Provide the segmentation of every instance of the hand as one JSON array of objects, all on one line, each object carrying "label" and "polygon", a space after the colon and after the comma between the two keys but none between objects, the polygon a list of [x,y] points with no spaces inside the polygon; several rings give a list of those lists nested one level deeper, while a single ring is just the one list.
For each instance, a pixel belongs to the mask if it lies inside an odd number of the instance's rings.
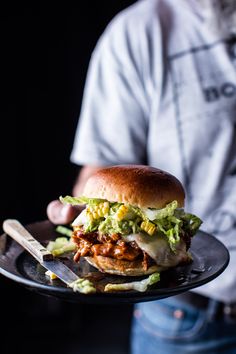
[{"label": "hand", "polygon": [[[52,223],[57,224],[67,224],[73,221],[76,217],[84,208],[83,206],[72,206],[68,204],[62,204],[59,200],[55,200],[50,202],[47,208],[47,214],[48,218]],[[102,168],[102,166],[83,166],[73,188],[72,196],[77,196],[81,195],[85,184],[88,178],[93,174]]]},{"label": "hand", "polygon": [[47,214],[48,218],[52,223],[57,224],[67,224],[73,221],[76,217],[83,209],[83,207],[79,206],[72,206],[68,204],[62,204],[59,200],[55,200],[51,202],[50,202],[47,208]]}]

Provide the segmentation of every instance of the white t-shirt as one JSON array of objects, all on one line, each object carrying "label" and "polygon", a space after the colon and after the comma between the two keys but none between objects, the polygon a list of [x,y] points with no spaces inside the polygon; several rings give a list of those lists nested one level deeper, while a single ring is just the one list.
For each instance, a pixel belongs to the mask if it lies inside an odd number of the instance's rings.
[{"label": "white t-shirt", "polygon": [[228,247],[231,255],[230,264],[223,274],[197,291],[223,301],[236,301],[236,69],[236,47],[229,38],[221,38],[210,32],[203,15],[197,10],[195,2],[183,0],[142,0],[118,14],[110,23],[101,37],[92,55],[85,87],[82,109],[71,158],[72,162],[81,165],[141,164],[145,163],[165,170],[175,175],[185,185],[186,195],[186,211],[195,213],[203,219],[202,229],[216,236]]}]

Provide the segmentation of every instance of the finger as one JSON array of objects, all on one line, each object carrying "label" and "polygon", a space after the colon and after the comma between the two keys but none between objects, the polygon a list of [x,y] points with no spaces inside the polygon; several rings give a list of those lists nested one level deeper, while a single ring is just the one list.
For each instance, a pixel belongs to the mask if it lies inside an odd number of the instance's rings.
[{"label": "finger", "polygon": [[74,218],[80,213],[81,209],[81,208],[74,207],[68,204],[64,205],[60,201],[56,200],[51,202],[50,202],[47,208],[47,215],[50,221],[55,224],[67,224],[73,221]]}]

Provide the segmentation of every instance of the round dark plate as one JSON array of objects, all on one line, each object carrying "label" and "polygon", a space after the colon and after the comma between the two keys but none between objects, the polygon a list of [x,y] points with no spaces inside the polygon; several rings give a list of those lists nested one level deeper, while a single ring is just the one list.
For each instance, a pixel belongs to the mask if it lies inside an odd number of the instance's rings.
[{"label": "round dark plate", "polygon": [[[229,253],[222,243],[212,236],[204,232],[199,231],[192,240],[191,251],[193,261],[190,265],[180,266],[161,273],[161,281],[151,287],[145,292],[129,291],[106,293],[102,290],[107,283],[118,283],[132,281],[143,278],[124,277],[104,274],[98,271],[82,259],[79,264],[75,264],[70,258],[63,258],[62,261],[81,277],[86,277],[93,281],[97,289],[97,293],[93,294],[81,294],[72,290],[59,280],[52,281],[45,276],[45,270],[30,254],[23,250],[21,246],[5,234],[0,236],[0,273],[9,278],[24,285],[32,290],[36,291],[41,294],[54,296],[68,301],[90,303],[131,303],[149,301],[155,300],[175,295],[200,286],[212,280],[222,273],[227,266],[229,261]],[[55,232],[55,227],[48,221],[37,222],[26,227],[33,235],[38,240],[44,244],[60,235]]]}]

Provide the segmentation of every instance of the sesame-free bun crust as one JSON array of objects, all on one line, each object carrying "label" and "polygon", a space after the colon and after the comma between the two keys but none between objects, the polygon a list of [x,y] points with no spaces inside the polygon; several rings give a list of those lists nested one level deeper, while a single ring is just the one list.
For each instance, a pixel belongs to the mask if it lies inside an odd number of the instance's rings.
[{"label": "sesame-free bun crust", "polygon": [[185,195],[183,187],[180,181],[172,175],[162,170],[153,167],[142,165],[119,165],[101,169],[89,178],[84,188],[83,195],[89,198],[98,198],[105,199],[111,202],[115,202],[126,203],[143,208],[147,207],[161,209],[174,200],[178,201],[178,207],[183,207]]},{"label": "sesame-free bun crust", "polygon": [[167,269],[166,267],[159,266],[156,264],[152,265],[146,270],[144,270],[142,263],[142,261],[138,260],[134,261],[118,260],[110,257],[106,257],[98,255],[94,255],[93,257],[85,257],[86,261],[93,266],[102,272],[103,272],[116,275],[129,276],[137,276],[148,275],[158,271],[158,272]]}]

